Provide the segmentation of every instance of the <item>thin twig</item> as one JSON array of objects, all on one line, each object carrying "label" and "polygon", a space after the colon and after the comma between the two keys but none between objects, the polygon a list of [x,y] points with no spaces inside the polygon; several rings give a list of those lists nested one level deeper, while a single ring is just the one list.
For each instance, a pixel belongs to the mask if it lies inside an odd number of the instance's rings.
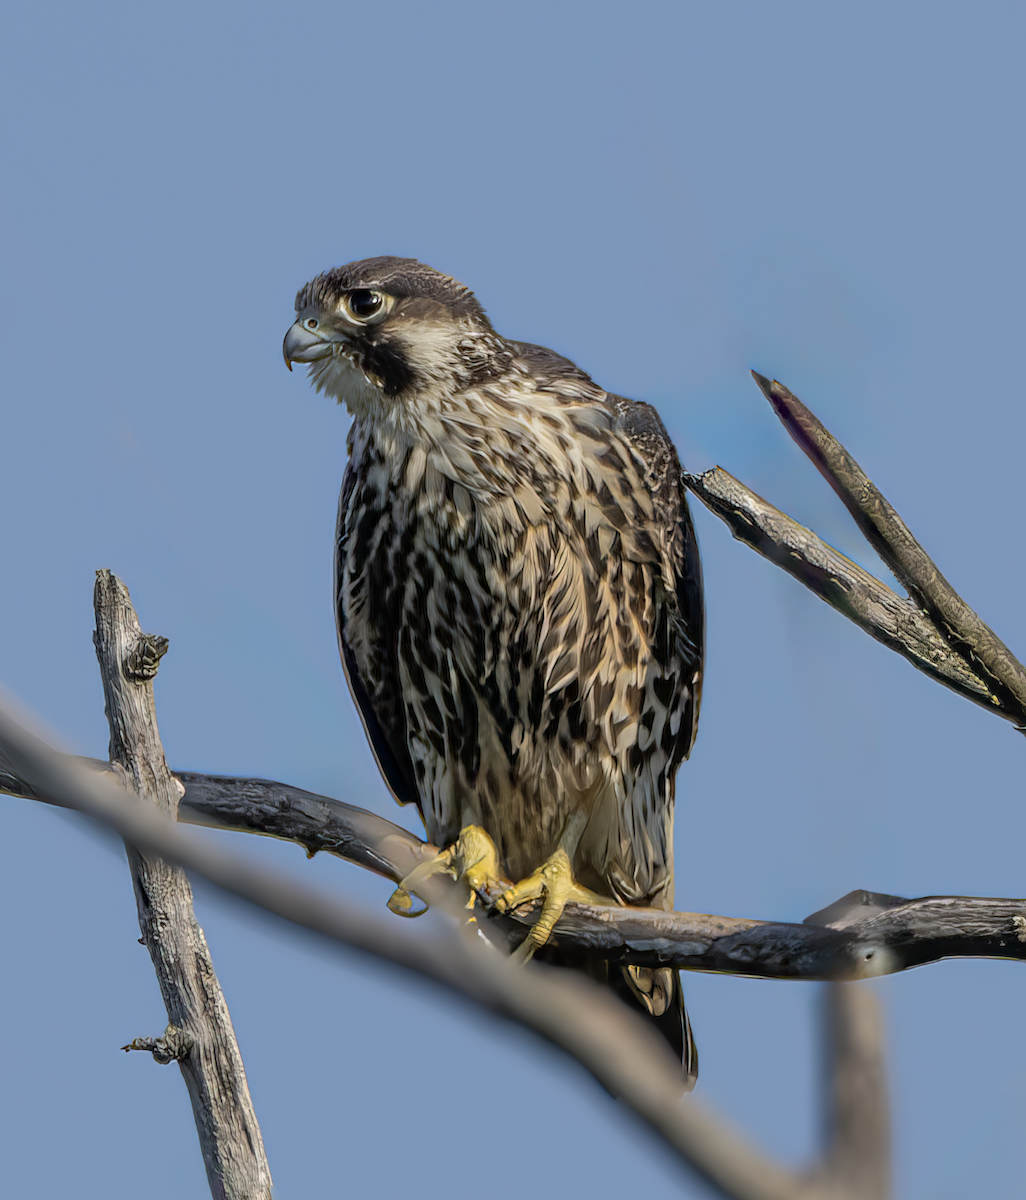
[{"label": "thin twig", "polygon": [[[125,1049],[149,1049],[160,1063],[177,1061],[188,1089],[211,1193],[215,1200],[270,1200],[271,1177],[235,1034],[202,931],[193,911],[191,885],[182,869],[136,847],[130,838],[126,843],[143,939],[150,953],[168,1015],[168,1028],[160,1039],[137,1039]],[[125,585],[108,571],[99,571],[95,589],[96,631],[94,639],[101,672],[111,733],[110,757],[116,771],[136,793],[172,819],[176,816],[181,787],[166,766],[157,726],[152,681],[168,640],[142,634]]]}]

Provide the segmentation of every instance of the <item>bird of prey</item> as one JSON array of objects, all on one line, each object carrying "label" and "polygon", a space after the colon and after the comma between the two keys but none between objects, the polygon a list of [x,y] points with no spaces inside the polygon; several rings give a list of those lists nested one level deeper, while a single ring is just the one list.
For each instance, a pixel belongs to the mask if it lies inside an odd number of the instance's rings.
[{"label": "bird of prey", "polygon": [[[415,259],[377,257],[330,270],[301,288],[284,345],[286,363],[307,362],[315,388],[345,403],[353,417],[339,505],[335,560],[337,628],[344,670],[382,774],[398,802],[417,804],[431,842],[448,849],[437,863],[457,869],[478,890],[512,878],[495,905],[501,912],[538,898],[543,903],[523,956],[545,945],[567,899],[668,909],[673,905],[673,813],[676,771],[695,741],[702,675],[704,620],[700,563],[675,449],[653,407],[605,392],[574,364],[550,350],[501,337],[470,289]],[[601,965],[610,986],[651,1018],[681,1056],[687,1087],[697,1076],[697,1057],[676,971]]]}]

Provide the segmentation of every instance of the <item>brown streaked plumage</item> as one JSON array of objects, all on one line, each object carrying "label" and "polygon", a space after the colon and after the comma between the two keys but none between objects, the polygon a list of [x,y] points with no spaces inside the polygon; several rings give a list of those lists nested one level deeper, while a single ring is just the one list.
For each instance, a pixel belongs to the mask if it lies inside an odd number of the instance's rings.
[{"label": "brown streaked plumage", "polygon": [[[513,880],[532,874],[554,854],[572,817],[582,831],[569,848],[574,880],[613,903],[673,907],[673,808],[676,771],[694,743],[700,697],[704,620],[699,558],[674,448],[653,408],[605,392],[573,364],[549,350],[501,338],[468,288],[414,260],[379,257],[332,270],[302,288],[285,345],[286,360],[308,362],[315,387],[345,402],[354,416],[339,507],[336,564],[338,631],[345,670],[382,773],[399,802],[417,804],[432,842],[447,847],[468,824],[484,828]],[[668,970],[613,970],[609,983],[649,1014],[679,1051],[692,1082],[698,1067],[676,974]]]}]

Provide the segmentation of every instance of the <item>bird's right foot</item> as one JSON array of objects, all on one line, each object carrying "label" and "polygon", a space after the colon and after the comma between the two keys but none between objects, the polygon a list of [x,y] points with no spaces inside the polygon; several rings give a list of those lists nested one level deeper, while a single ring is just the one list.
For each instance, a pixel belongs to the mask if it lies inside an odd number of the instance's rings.
[{"label": "bird's right foot", "polygon": [[473,909],[478,895],[487,902],[507,889],[510,883],[501,874],[496,847],[490,836],[479,826],[470,825],[463,828],[454,844],[431,859],[420,864],[402,880],[388,902],[390,910],[404,917],[420,916],[427,907],[412,912],[414,892],[430,878],[438,874],[446,873],[456,880],[465,882],[470,890],[466,908]]}]

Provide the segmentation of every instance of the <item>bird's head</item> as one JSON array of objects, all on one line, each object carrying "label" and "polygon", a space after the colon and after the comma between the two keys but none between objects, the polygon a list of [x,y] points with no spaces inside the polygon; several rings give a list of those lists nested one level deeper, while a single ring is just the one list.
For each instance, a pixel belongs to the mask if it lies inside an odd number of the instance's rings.
[{"label": "bird's head", "polygon": [[297,317],[284,338],[283,353],[290,370],[293,362],[310,363],[310,375],[317,389],[346,403],[354,414],[392,410],[416,397],[442,396],[468,384],[500,350],[502,342],[493,332],[482,307],[467,287],[412,258],[376,257],[331,270],[313,279],[298,293],[295,304]]}]

